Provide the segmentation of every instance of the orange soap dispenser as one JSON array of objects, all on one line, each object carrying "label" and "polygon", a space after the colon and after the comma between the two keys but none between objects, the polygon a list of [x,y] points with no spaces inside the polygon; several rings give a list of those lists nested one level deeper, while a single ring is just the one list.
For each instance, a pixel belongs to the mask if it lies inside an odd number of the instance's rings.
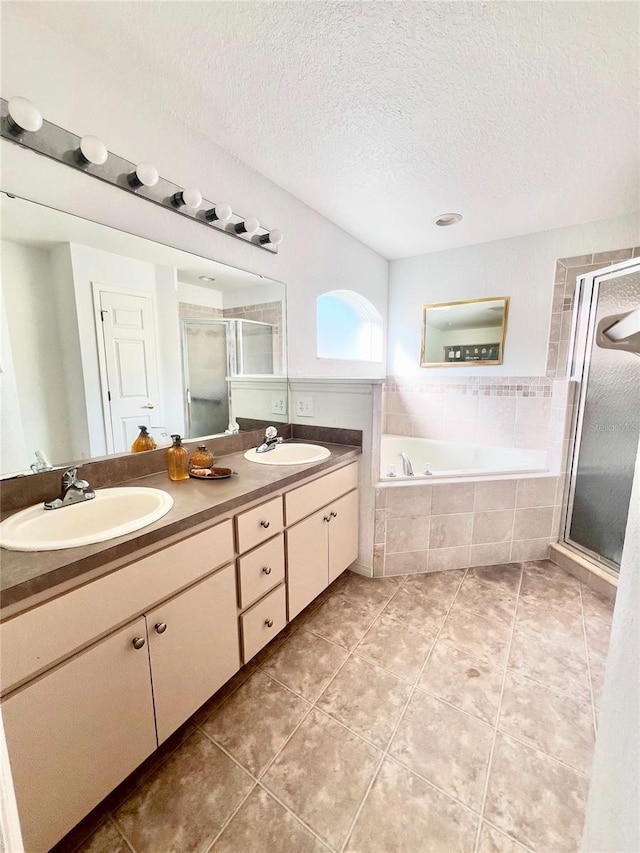
[{"label": "orange soap dispenser", "polygon": [[173,444],[167,451],[167,464],[170,480],[177,481],[189,479],[188,466],[188,459],[189,455],[187,449],[182,446],[182,438],[178,433],[171,436],[173,440]]}]

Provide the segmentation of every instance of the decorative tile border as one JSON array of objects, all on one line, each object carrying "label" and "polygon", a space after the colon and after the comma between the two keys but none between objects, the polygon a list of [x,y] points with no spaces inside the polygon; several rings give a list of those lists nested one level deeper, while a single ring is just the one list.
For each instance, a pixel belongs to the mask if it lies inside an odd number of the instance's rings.
[{"label": "decorative tile border", "polygon": [[506,377],[498,381],[493,377],[485,377],[469,376],[462,382],[440,381],[433,379],[426,380],[391,376],[386,379],[384,390],[392,392],[414,392],[432,394],[484,396],[552,397],[552,385],[547,377]]}]

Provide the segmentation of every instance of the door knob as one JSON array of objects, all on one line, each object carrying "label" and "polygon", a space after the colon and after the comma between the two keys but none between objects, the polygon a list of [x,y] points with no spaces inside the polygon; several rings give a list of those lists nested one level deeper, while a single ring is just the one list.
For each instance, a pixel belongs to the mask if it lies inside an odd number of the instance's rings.
[{"label": "door knob", "polygon": [[269,628],[273,627],[273,623],[274,624],[272,619],[266,619],[265,622],[265,626]]},{"label": "door knob", "polygon": [[136,637],[132,640],[132,644],[136,650],[142,649],[145,645],[145,639],[141,637]]},{"label": "door knob", "polygon": [[262,522],[261,520],[261,526],[266,529],[269,528],[270,524],[270,522],[268,521],[263,520]]},{"label": "door knob", "polygon": [[167,629],[167,627],[166,623],[161,622],[157,623],[156,623],[154,627],[156,632],[160,634],[164,633]]},{"label": "door knob", "polygon": [[151,402],[148,403],[142,406],[142,408],[151,409],[155,408],[155,404],[154,404]]},{"label": "door knob", "polygon": [[272,568],[268,566],[264,566],[262,570],[265,574],[265,575],[269,575],[271,573],[272,569]]}]

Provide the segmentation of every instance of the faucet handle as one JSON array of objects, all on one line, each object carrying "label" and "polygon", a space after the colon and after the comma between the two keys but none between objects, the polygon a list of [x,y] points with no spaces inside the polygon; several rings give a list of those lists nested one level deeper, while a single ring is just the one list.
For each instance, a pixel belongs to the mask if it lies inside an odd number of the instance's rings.
[{"label": "faucet handle", "polygon": [[265,431],[265,440],[271,440],[277,437],[277,428],[274,426],[268,426]]},{"label": "faucet handle", "polygon": [[62,481],[64,486],[70,486],[74,484],[77,480],[77,476],[78,466],[72,466],[65,470],[62,476]]}]

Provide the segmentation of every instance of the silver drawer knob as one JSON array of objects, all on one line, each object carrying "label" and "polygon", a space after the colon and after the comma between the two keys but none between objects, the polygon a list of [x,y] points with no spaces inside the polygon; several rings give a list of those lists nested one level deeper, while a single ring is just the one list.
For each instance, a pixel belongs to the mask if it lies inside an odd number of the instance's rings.
[{"label": "silver drawer knob", "polygon": [[136,650],[142,649],[145,645],[146,642],[144,638],[140,637],[136,637],[132,640],[132,644]]},{"label": "silver drawer knob", "polygon": [[328,516],[324,516],[324,520],[327,524],[328,523],[331,521],[331,515],[326,515]]},{"label": "silver drawer knob", "polygon": [[270,575],[272,571],[272,568],[268,566],[266,566],[262,568],[263,573],[266,575]]},{"label": "silver drawer knob", "polygon": [[273,623],[274,624],[272,619],[266,619],[265,622],[265,626],[269,628],[273,627]]},{"label": "silver drawer knob", "polygon": [[156,623],[154,627],[156,632],[160,634],[164,633],[167,629],[167,624],[162,622],[158,622],[160,623]]},{"label": "silver drawer knob", "polygon": [[338,513],[332,510],[330,514],[331,518],[336,518],[338,515]]},{"label": "silver drawer knob", "polygon": [[266,529],[269,528],[270,524],[270,522],[268,521],[263,520],[262,522],[261,520],[261,526]]}]

